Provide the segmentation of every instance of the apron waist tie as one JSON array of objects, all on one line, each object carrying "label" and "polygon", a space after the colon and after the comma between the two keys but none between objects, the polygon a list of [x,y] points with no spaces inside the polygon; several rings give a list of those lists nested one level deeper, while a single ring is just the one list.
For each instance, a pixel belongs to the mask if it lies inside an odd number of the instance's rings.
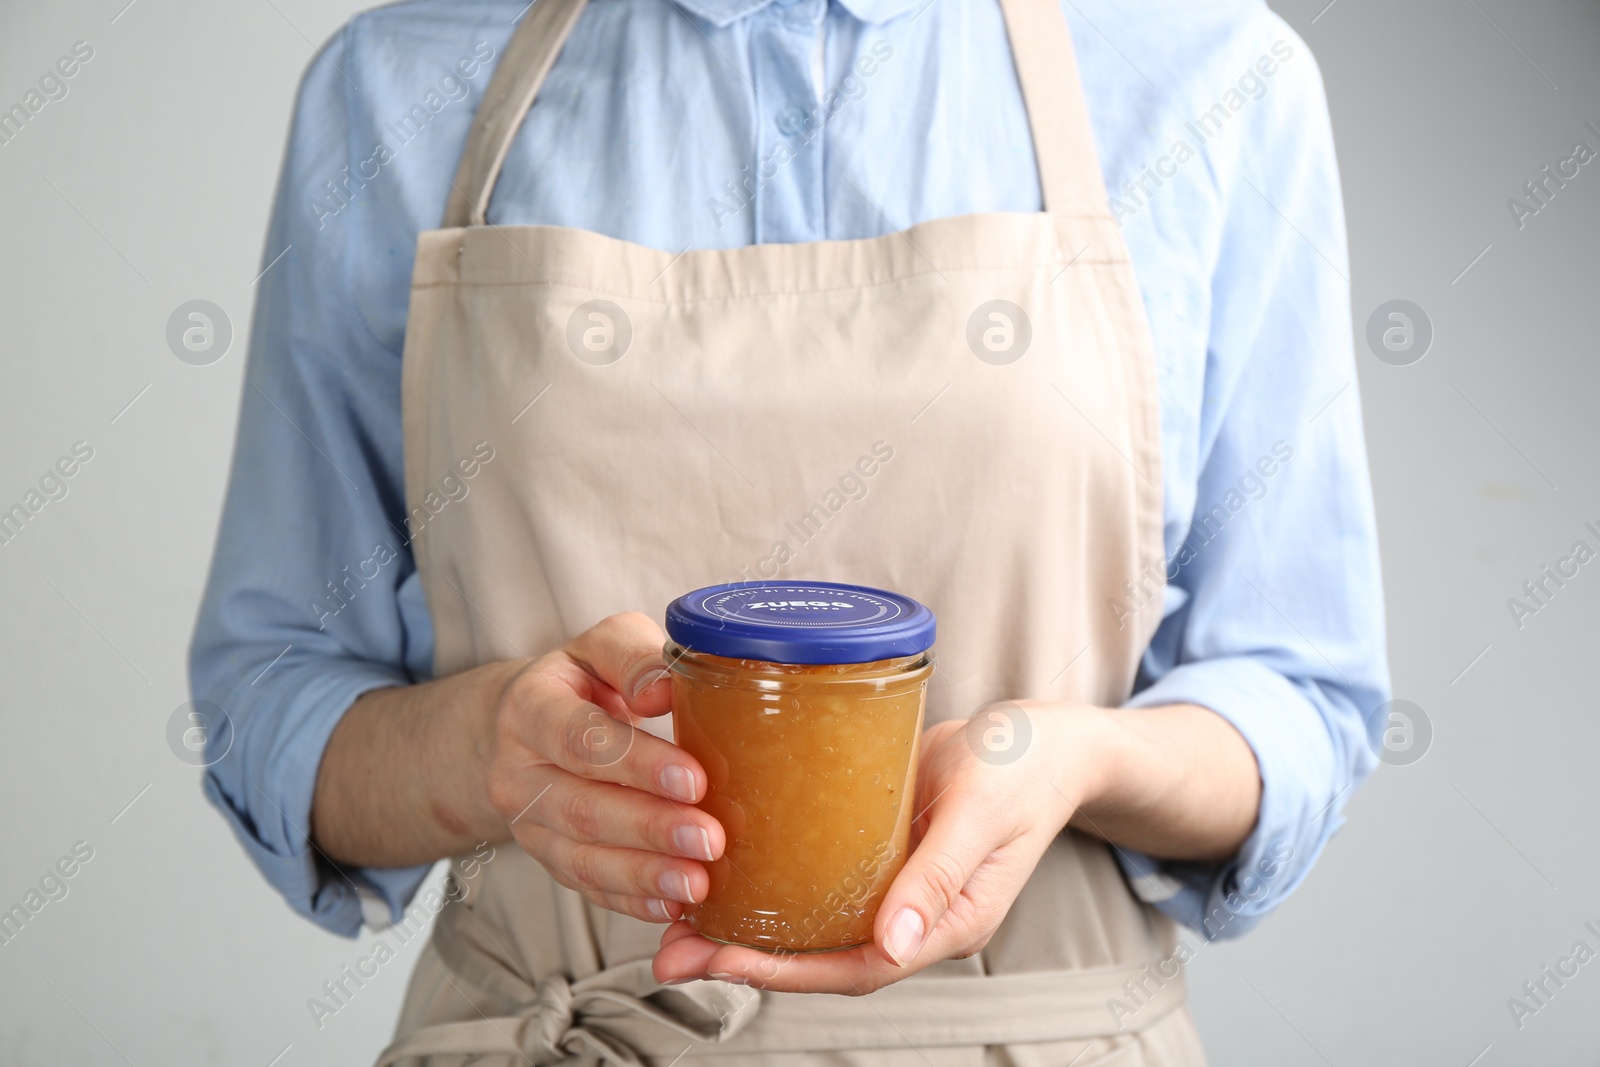
[{"label": "apron waist tie", "polygon": [[[614,1067],[643,1067],[643,1057],[678,1057],[698,1045],[700,1055],[857,1050],[879,1048],[977,1046],[1092,1039],[1141,1032],[1186,1002],[1182,969],[1169,979],[1154,962],[1100,968],[979,976],[922,975],[866,996],[774,993],[709,980],[664,987],[653,980],[650,959],[631,961],[574,981],[556,974],[530,984],[500,961],[477,950],[464,960],[462,940],[434,938],[446,967],[463,981],[526,1005],[513,1015],[426,1026],[395,1040],[375,1066],[386,1067],[417,1056],[515,1054],[529,1064],[542,1065],[578,1058]],[[471,910],[453,905],[440,918],[457,911],[465,919]]]},{"label": "apron waist tie", "polygon": [[[757,1009],[757,996],[727,998],[714,982],[699,982],[681,987],[659,987],[650,976],[650,960],[641,960],[615,967],[575,982],[558,975],[541,979],[533,989],[531,1001],[514,1015],[427,1026],[395,1041],[379,1058],[377,1067],[385,1067],[414,1057],[513,1054],[522,1062],[537,1065],[563,1063],[575,1059],[618,1067],[644,1067],[641,1057],[669,1047],[677,1054],[696,1044],[714,1043],[744,1026]],[[655,1002],[662,990],[680,994],[673,1002]],[[639,997],[631,990],[657,990]],[[639,1035],[648,1033],[654,1039],[641,1041]]]}]

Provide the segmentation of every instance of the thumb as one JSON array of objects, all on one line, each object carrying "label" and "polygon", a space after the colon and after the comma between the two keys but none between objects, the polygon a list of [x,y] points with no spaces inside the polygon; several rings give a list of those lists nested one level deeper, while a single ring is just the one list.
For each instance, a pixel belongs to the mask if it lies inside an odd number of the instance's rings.
[{"label": "thumb", "polygon": [[[930,931],[936,931],[941,921],[953,911],[955,919],[965,922],[970,904],[963,892],[995,846],[979,822],[959,817],[961,806],[946,795],[930,815],[929,828],[886,894],[875,921],[875,941],[893,963],[903,968],[912,962],[927,944]],[[939,940],[949,939],[949,932],[945,930]]]},{"label": "thumb", "polygon": [[[620,709],[635,716],[654,717],[670,710],[671,689],[662,655],[664,635],[653,619],[635,611],[608,617],[571,640],[564,649],[568,657],[601,685],[579,694],[594,703],[602,703],[613,716],[626,720],[628,716],[615,714]],[[621,709],[611,706],[617,702],[595,699],[610,696],[606,689],[620,697]]]}]

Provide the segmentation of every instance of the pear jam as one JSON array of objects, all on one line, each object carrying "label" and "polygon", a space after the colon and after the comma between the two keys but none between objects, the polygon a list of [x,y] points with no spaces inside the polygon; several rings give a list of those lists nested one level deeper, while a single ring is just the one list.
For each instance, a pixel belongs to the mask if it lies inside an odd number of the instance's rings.
[{"label": "pear jam", "polygon": [[908,853],[926,690],[932,672],[933,614],[904,596],[869,588],[825,583],[771,582],[718,587],[689,594],[669,607],[666,657],[672,677],[674,741],[701,762],[710,784],[700,806],[719,820],[728,840],[723,856],[707,865],[712,884],[705,900],[684,909],[688,923],[709,939],[777,951],[825,951],[870,943],[877,909]]}]

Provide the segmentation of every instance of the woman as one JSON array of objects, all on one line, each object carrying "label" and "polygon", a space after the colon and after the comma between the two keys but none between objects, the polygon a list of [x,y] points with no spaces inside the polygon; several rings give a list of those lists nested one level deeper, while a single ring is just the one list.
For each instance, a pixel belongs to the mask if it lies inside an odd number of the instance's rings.
[{"label": "woman", "polygon": [[[254,336],[232,488],[194,650],[195,692],[229,708],[237,737],[206,783],[257,862],[300,911],[344,934],[399,918],[432,861],[461,856],[384,1063],[667,1062],[720,1056],[733,1063],[1201,1064],[1173,918],[1212,938],[1249,929],[1303,879],[1373,759],[1368,718],[1386,697],[1379,577],[1350,346],[1338,184],[1318,77],[1303,44],[1259,3],[1058,6],[1054,1],[551,0],[449,4],[433,0],[386,7],[352,21],[307,74],[278,199]],[[699,808],[706,771],[662,736],[661,613],[670,598],[699,585],[781,575],[877,584],[923,599],[941,618],[919,790],[919,840],[879,914],[872,946],[783,958],[703,940],[678,919],[704,893],[725,829]]]}]

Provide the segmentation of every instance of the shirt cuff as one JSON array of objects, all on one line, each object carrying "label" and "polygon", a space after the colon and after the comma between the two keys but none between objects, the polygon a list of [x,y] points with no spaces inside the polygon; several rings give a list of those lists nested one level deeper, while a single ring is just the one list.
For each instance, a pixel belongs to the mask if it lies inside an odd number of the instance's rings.
[{"label": "shirt cuff", "polygon": [[1178,666],[1127,701],[1130,708],[1192,703],[1213,710],[1236,728],[1256,755],[1262,786],[1258,822],[1235,856],[1213,863],[1162,860],[1118,847],[1115,853],[1137,896],[1210,940],[1243,935],[1280,904],[1299,885],[1342,820],[1334,805],[1346,792],[1335,793],[1335,755],[1326,717],[1332,709],[1295,683],[1254,658],[1240,656],[1199,661]]},{"label": "shirt cuff", "polygon": [[432,865],[389,869],[338,865],[324,857],[308,839],[312,799],[321,758],[333,730],[359,695],[374,689],[407,684],[402,675],[378,666],[346,662],[316,670],[314,678],[280,678],[275,689],[294,691],[294,697],[275,707],[269,695],[234,723],[233,744],[207,771],[202,784],[206,796],[225,817],[252,861],[295,911],[329,931],[353,938],[385,908],[396,922]]}]

